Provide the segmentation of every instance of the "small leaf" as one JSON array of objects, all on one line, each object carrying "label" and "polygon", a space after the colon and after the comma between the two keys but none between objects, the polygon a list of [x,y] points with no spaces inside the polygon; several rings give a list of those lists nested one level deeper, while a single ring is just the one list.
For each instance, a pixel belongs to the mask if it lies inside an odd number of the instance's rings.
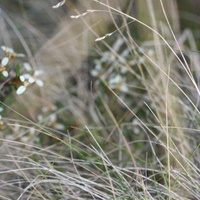
[{"label": "small leaf", "polygon": [[21,66],[17,65],[15,70],[16,76],[17,77],[21,76],[20,75],[20,67]]}]

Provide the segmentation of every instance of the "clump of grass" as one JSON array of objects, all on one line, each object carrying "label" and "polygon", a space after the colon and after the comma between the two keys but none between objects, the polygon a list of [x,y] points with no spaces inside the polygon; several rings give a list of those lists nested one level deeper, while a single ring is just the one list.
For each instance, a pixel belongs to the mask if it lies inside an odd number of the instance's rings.
[{"label": "clump of grass", "polygon": [[[149,24],[111,5],[95,0],[95,5],[100,5],[100,9],[95,9],[73,15],[73,20],[68,27],[74,27],[73,23],[78,24],[85,23],[88,28],[94,35],[93,42],[85,40],[92,34],[84,32],[83,25],[77,35],[79,41],[75,36],[76,30],[71,28],[67,42],[57,35],[47,45],[49,49],[42,48],[35,58],[44,63],[46,86],[40,92],[33,90],[29,101],[38,100],[34,110],[27,111],[32,115],[25,115],[20,110],[4,104],[12,114],[19,117],[6,117],[6,127],[1,133],[1,176],[0,193],[2,199],[10,199],[14,196],[18,199],[176,199],[200,199],[199,144],[199,123],[198,54],[193,52],[196,47],[191,32],[186,32],[179,36],[172,29],[175,25],[167,16],[174,13],[167,13],[161,1],[159,5],[162,11],[165,21],[159,24],[153,2],[148,1],[147,6],[150,20]],[[111,20],[115,26],[115,30],[100,36],[95,28],[90,23],[96,20],[91,19],[98,12],[100,17],[106,13],[110,14]],[[148,35],[148,41],[142,41],[133,35],[131,26],[134,21],[136,28],[144,27]],[[66,44],[70,44],[72,52],[62,50]],[[45,51],[54,53],[51,58],[45,57]],[[185,51],[191,56],[189,64],[185,57]],[[92,46],[96,37],[96,48]],[[27,96],[21,98],[23,104]],[[10,132],[9,137],[4,134]],[[87,44],[92,45],[89,49]],[[78,45],[82,41],[82,46]]]}]

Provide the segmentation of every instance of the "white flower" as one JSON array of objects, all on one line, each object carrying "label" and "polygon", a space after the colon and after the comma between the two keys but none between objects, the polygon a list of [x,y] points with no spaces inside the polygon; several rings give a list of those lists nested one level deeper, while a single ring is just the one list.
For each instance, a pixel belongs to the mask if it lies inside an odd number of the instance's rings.
[{"label": "white flower", "polygon": [[13,49],[2,45],[1,47],[4,52],[7,52],[13,54],[14,52],[14,50]]},{"label": "white flower", "polygon": [[55,123],[55,122],[57,118],[56,114],[52,114],[48,117],[49,121],[50,124]]},{"label": "white flower", "polygon": [[29,73],[21,75],[19,78],[23,85],[22,85],[17,89],[16,93],[19,95],[25,92],[28,85],[35,83],[40,87],[41,87],[45,84],[42,83],[44,82],[40,80],[36,77],[41,74],[42,74],[42,71],[36,70],[33,75],[27,74]]},{"label": "white flower", "polygon": [[123,74],[125,74],[128,70],[126,66],[120,66],[120,72]]},{"label": "white flower", "polygon": [[[24,76],[25,80],[27,80],[30,84],[31,82],[31,84],[35,82],[39,87],[42,87],[44,84],[42,80],[38,79],[38,75],[39,76],[43,74],[43,71],[41,70],[35,70],[33,73],[33,75],[27,74],[21,75]],[[24,64],[23,62],[23,65],[27,72],[28,70],[29,72],[32,71],[32,68],[30,64],[25,62]]]},{"label": "white flower", "polygon": [[8,57],[4,57],[1,61],[0,70],[1,73],[2,71],[2,75],[5,77],[8,77],[9,73],[8,73],[7,69],[6,65],[7,66],[9,62],[9,58]]},{"label": "white flower", "polygon": [[65,126],[64,125],[60,123],[56,123],[54,126],[54,128],[60,130],[64,130],[65,128]]},{"label": "white flower", "polygon": [[24,74],[20,76],[20,78],[21,82],[25,82],[26,81],[31,84],[35,82],[34,78],[29,74]]},{"label": "white flower", "polygon": [[111,79],[110,79],[108,83],[111,89],[116,89],[120,90],[124,92],[128,92],[128,88],[125,83],[125,80],[120,76],[122,75],[116,75],[116,76]]},{"label": "white flower", "polygon": [[7,57],[11,58],[20,57],[25,57],[25,55],[21,53],[16,53],[12,48],[4,46],[1,46],[2,49]]},{"label": "white flower", "polygon": [[109,83],[110,87],[113,87],[114,85],[119,83],[122,82],[122,77],[120,75],[116,75],[116,76],[109,80]]},{"label": "white flower", "polygon": [[128,92],[129,89],[128,88],[125,84],[121,84],[120,88],[118,89],[124,92]]},{"label": "white flower", "polygon": [[28,83],[25,85],[28,86],[30,84],[36,83],[39,87],[42,87],[43,85],[43,80],[42,82],[39,78],[38,80],[38,76],[42,74],[43,72],[39,70],[37,70],[32,74],[34,75],[27,74],[29,73],[25,74],[24,74],[19,77],[22,83],[26,83],[24,82]]},{"label": "white flower", "polygon": [[113,54],[114,53],[112,53],[108,51],[104,52],[100,60],[103,62],[114,62],[116,58]]},{"label": "white flower", "polygon": [[32,79],[33,78],[35,83],[40,87],[43,87],[44,84],[42,80],[38,79],[38,75],[39,77],[42,73],[43,75],[43,71],[39,70],[34,71],[34,74],[32,75]]},{"label": "white flower", "polygon": [[96,62],[96,64],[93,70],[91,70],[91,74],[93,77],[97,77],[102,75],[103,74],[103,70],[102,66],[100,62]]},{"label": "white flower", "polygon": [[153,56],[155,52],[154,51],[153,49],[149,49],[147,52],[147,53],[149,56]]},{"label": "white flower", "polygon": [[65,128],[65,126],[63,124],[59,123],[57,123],[57,115],[54,113],[50,115],[49,114],[48,121],[47,125],[55,129],[62,130],[66,129]]}]

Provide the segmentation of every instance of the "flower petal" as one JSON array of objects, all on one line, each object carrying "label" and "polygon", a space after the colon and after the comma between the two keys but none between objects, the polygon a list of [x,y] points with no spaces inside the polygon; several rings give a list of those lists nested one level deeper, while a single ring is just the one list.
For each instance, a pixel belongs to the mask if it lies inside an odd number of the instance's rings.
[{"label": "flower petal", "polygon": [[20,58],[25,57],[25,54],[21,53],[20,53],[16,54],[17,57],[22,57]]},{"label": "flower petal", "polygon": [[32,77],[30,74],[23,74],[22,76],[27,80]]},{"label": "flower petal", "polygon": [[2,45],[1,47],[3,51],[6,51],[7,47]]},{"label": "flower petal", "polygon": [[122,82],[122,77],[120,75],[116,75],[116,76],[110,79],[109,81],[109,85],[112,85]]},{"label": "flower petal", "polygon": [[34,76],[38,76],[44,73],[43,72],[42,70],[37,70],[34,72]]},{"label": "flower petal", "polygon": [[36,82],[36,83],[39,87],[43,87],[44,84],[43,81],[39,80],[34,81]]},{"label": "flower petal", "polygon": [[26,63],[23,63],[24,68],[28,71],[31,71],[32,69],[31,65],[29,63],[25,62]]},{"label": "flower petal", "polygon": [[26,87],[22,85],[23,86],[21,86],[17,89],[16,93],[19,95],[23,93],[24,93],[24,92],[26,89]]},{"label": "flower petal", "polygon": [[28,82],[32,84],[33,83],[35,82],[35,79],[32,77],[31,76],[28,80]]},{"label": "flower petal", "polygon": [[23,75],[19,77],[20,81],[23,82],[25,81],[25,77]]},{"label": "flower petal", "polygon": [[7,71],[3,71],[2,73],[4,77],[8,77],[8,75],[9,75]]},{"label": "flower petal", "polygon": [[121,84],[120,90],[124,92],[128,92],[129,91],[128,87],[124,84],[122,86]]},{"label": "flower petal", "polygon": [[8,64],[9,60],[9,58],[8,57],[4,57],[1,62],[2,65],[5,66]]}]

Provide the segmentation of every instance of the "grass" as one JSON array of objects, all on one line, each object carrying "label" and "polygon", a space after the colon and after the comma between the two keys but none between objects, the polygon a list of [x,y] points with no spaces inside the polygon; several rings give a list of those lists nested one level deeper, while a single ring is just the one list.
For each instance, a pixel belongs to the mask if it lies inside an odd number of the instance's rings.
[{"label": "grass", "polygon": [[[42,79],[45,87],[28,87],[24,94],[16,95],[14,91],[1,101],[3,109],[0,137],[1,144],[0,151],[0,199],[125,199],[179,199],[183,200],[200,199],[199,126],[199,55],[194,37],[191,30],[187,30],[182,33],[173,27],[179,27],[177,20],[177,10],[168,8],[176,8],[175,3],[169,2],[163,5],[162,1],[154,2],[149,0],[141,6],[146,6],[148,21],[140,17],[133,17],[130,4],[129,11],[121,5],[123,12],[113,3],[109,4],[105,1],[90,1],[86,0],[82,3],[75,5],[76,10],[69,10],[66,17],[66,21],[61,21],[56,34],[50,39],[46,38],[45,42],[39,50],[42,41],[38,39],[38,50],[26,49],[31,40],[27,42],[16,26],[12,26],[29,56],[28,60],[32,66],[43,70]],[[9,16],[1,15],[3,20]],[[37,38],[40,29],[33,38]]]}]

